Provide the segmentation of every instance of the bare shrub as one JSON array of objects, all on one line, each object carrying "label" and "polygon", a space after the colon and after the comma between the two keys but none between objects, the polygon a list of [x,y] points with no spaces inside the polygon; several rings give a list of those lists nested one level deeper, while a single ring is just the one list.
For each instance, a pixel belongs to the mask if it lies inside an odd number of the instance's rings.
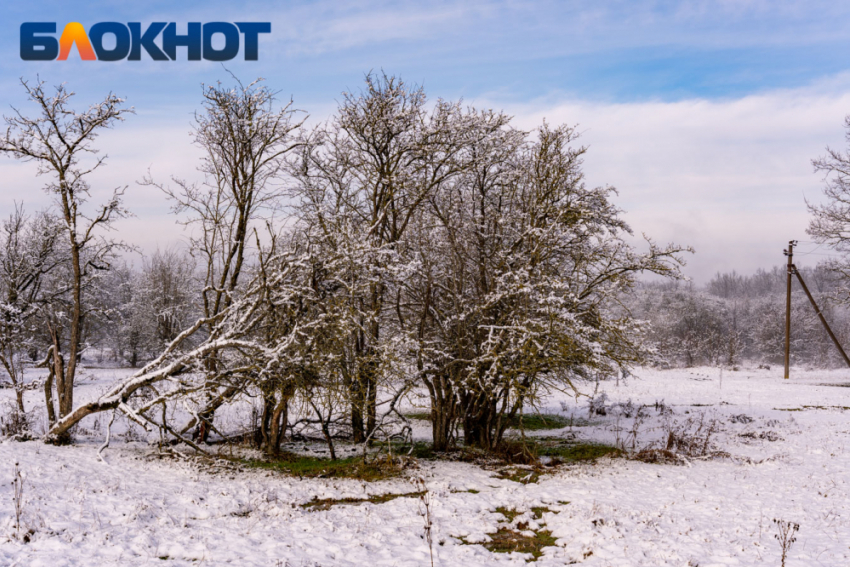
[{"label": "bare shrub", "polygon": [[140,427],[137,427],[137,425],[131,421],[127,421],[127,428],[122,435],[126,443],[139,442],[143,442],[147,440],[147,436],[139,431]]},{"label": "bare shrub", "polygon": [[645,406],[638,406],[630,399],[626,401],[614,404],[610,408],[611,412],[626,418],[630,418],[644,412]]},{"label": "bare shrub", "polygon": [[623,429],[618,426],[616,432],[617,436],[617,440],[615,444],[617,448],[624,452],[635,452],[638,447],[638,440],[642,426],[648,418],[647,406],[642,405],[636,408],[630,399],[626,405],[620,404],[623,410],[623,415],[627,418],[633,417],[633,422],[631,428],[627,430],[625,438],[620,439],[619,435]]},{"label": "bare shrub", "polygon": [[523,439],[504,439],[494,452],[496,456],[503,460],[508,464],[531,465],[539,464],[538,454],[535,446],[527,442]]},{"label": "bare shrub", "polygon": [[704,413],[696,417],[691,417],[682,422],[675,420],[667,420],[664,424],[665,439],[663,447],[650,447],[633,454],[632,458],[643,462],[655,464],[687,464],[689,458],[727,457],[728,453],[718,450],[712,442],[713,435],[719,430],[720,424],[716,418],[707,419]]},{"label": "bare shrub", "polygon": [[745,414],[739,414],[733,415],[728,420],[732,423],[748,424],[753,422],[754,420],[753,418]]},{"label": "bare shrub", "polygon": [[678,420],[669,421],[665,424],[666,440],[665,450],[692,458],[719,455],[712,443],[712,436],[719,430],[719,422],[713,418],[707,420],[704,413],[696,417],[691,417],[679,424]]},{"label": "bare shrub", "polygon": [[636,460],[651,464],[664,464],[681,465],[685,464],[684,458],[669,450],[653,448],[655,449],[646,449],[637,453],[632,457]]},{"label": "bare shrub", "polygon": [[0,414],[0,437],[12,437],[19,440],[27,440],[32,438],[31,434],[33,422],[32,416],[21,410],[8,400],[2,405],[4,410]]},{"label": "bare shrub", "polygon": [[603,392],[597,396],[595,395],[590,399],[588,407],[590,419],[594,415],[606,416],[608,412],[608,408],[606,405],[608,398],[607,394]]},{"label": "bare shrub", "polygon": [[795,535],[799,528],[799,524],[779,519],[774,519],[773,522],[777,526],[778,532],[774,537],[779,541],[781,548],[781,566],[785,567],[786,563],[787,555],[796,539]]},{"label": "bare shrub", "polygon": [[671,416],[674,413],[672,408],[665,404],[664,399],[656,401],[654,405],[655,409],[660,416],[667,417]]},{"label": "bare shrub", "polygon": [[751,431],[739,434],[739,437],[746,439],[754,439],[765,440],[771,442],[782,440],[782,439],[777,432],[770,430],[757,433]]}]

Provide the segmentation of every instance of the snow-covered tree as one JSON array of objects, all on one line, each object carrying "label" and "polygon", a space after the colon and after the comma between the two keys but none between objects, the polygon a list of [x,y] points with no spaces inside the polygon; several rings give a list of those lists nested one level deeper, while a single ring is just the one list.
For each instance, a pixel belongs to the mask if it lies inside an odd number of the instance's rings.
[{"label": "snow-covered tree", "polygon": [[194,262],[187,254],[174,250],[156,251],[149,257],[144,259],[138,271],[128,269],[115,271],[112,283],[100,292],[116,294],[116,301],[103,327],[111,331],[106,337],[117,355],[135,368],[140,360],[149,360],[156,357],[197,315],[198,282],[194,272]]},{"label": "snow-covered tree", "polygon": [[407,269],[400,264],[400,252],[409,229],[439,188],[458,175],[462,169],[458,157],[465,151],[467,138],[475,133],[474,124],[458,105],[440,100],[429,107],[423,88],[408,85],[398,77],[368,74],[365,79],[365,89],[359,93],[344,93],[342,102],[332,119],[312,132],[294,172],[297,183],[293,194],[298,201],[298,220],[329,247],[329,253],[357,247],[365,254],[364,261],[349,277],[358,283],[357,292],[349,295],[349,313],[353,323],[352,332],[340,355],[341,370],[349,390],[351,426],[355,442],[365,441],[377,426],[377,397],[382,381],[381,369],[389,369],[397,334],[393,328],[398,276]]},{"label": "snow-covered tree", "polygon": [[28,218],[22,206],[18,205],[10,216],[3,221],[0,236],[0,363],[7,374],[15,391],[18,411],[25,412],[23,399],[24,385],[24,371],[23,364],[25,356],[38,353],[38,317],[40,309],[51,299],[44,293],[44,278],[62,262],[58,253],[59,224],[48,213],[42,212]]},{"label": "snow-covered tree", "polygon": [[103,231],[109,229],[115,219],[126,214],[120,202],[125,188],[116,188],[106,203],[94,207],[86,206],[91,192],[87,177],[105,163],[106,155],[98,155],[93,143],[102,130],[111,127],[133,109],[123,108],[124,100],[112,94],[81,112],[72,109],[69,104],[74,94],[63,85],[56,86],[54,94],[48,93],[42,80],[34,84],[21,80],[28,97],[37,109],[33,118],[16,109],[12,115],[5,117],[7,131],[0,139],[0,151],[22,161],[36,162],[39,174],[51,177],[45,189],[53,196],[66,242],[71,277],[69,283],[70,313],[67,319],[67,362],[59,355],[62,341],[55,327],[52,331],[55,357],[55,374],[60,416],[68,415],[73,409],[74,383],[82,339],[85,312],[84,289],[87,279],[96,271],[108,269],[110,260],[120,244],[105,237]]},{"label": "snow-covered tree", "polygon": [[422,219],[418,241],[410,243],[422,268],[415,276],[408,305],[415,309],[407,318],[419,327],[418,366],[431,395],[435,442],[439,448],[450,444],[453,420],[462,420],[465,443],[491,449],[499,445],[507,424],[543,388],[569,388],[576,377],[612,374],[644,360],[648,353],[641,341],[641,325],[617,308],[619,297],[631,287],[637,274],[646,271],[678,278],[679,247],[658,248],[649,240],[647,253],[636,253],[624,239],[631,231],[612,202],[613,188],[587,188],[581,169],[584,147],[574,147],[576,132],[572,128],[541,126],[530,141],[525,134],[508,130],[503,116],[486,113],[479,115],[484,124],[498,124],[497,129],[470,146],[470,167],[453,183],[446,185],[431,199],[427,217]]}]

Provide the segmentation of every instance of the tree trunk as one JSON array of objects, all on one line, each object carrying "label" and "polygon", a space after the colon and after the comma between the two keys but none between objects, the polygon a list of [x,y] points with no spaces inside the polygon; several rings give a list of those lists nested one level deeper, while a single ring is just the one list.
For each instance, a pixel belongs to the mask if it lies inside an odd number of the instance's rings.
[{"label": "tree trunk", "polygon": [[15,390],[16,388],[16,400],[18,411],[23,414],[25,411],[23,397],[23,384],[17,384]]},{"label": "tree trunk", "polygon": [[180,431],[184,434],[189,430],[197,425],[197,428],[193,435],[193,440],[201,442],[206,442],[212,430],[212,426],[216,410],[241,390],[236,386],[228,386],[223,392],[214,398],[211,398],[208,403],[202,411],[198,412],[198,417],[201,418],[200,423],[193,419]]},{"label": "tree trunk", "polygon": [[364,386],[367,374],[363,344],[365,340],[361,332],[356,338],[357,344],[355,351],[355,359],[357,362],[355,373],[349,384],[349,393],[351,409],[350,413],[351,415],[352,439],[354,443],[363,443],[367,439],[364,414],[366,395]]},{"label": "tree trunk", "polygon": [[467,446],[476,447],[489,451],[496,449],[501,440],[504,427],[497,427],[501,423],[498,407],[498,400],[484,393],[473,393],[472,398],[472,403],[466,404],[464,416],[464,441]]},{"label": "tree trunk", "polygon": [[266,450],[277,456],[280,452],[280,445],[285,436],[286,427],[288,422],[288,398],[284,398],[278,405],[273,414],[271,422],[271,429]]},{"label": "tree trunk", "polygon": [[8,353],[10,354],[0,356],[0,360],[10,379],[16,394],[16,403],[18,411],[23,414],[25,411],[23,399],[23,375],[22,366],[19,364],[20,372],[15,368],[15,362],[14,353]]},{"label": "tree trunk", "polygon": [[[63,413],[63,407],[67,407],[64,401],[67,394],[66,381],[66,370],[64,358],[61,352],[61,343],[59,337],[58,330],[50,324],[49,329],[52,341],[52,368],[50,374],[56,381],[56,389],[59,409],[58,416],[54,412],[54,407],[52,403],[48,403],[48,418],[54,413],[54,424],[57,419],[60,419],[70,412]],[[70,428],[62,431],[56,438],[57,443],[67,443],[71,442]],[[52,402],[52,392],[48,393],[46,384],[46,392],[47,401]]]},{"label": "tree trunk", "polygon": [[49,373],[44,385],[45,400],[49,426],[52,427],[56,421],[56,415],[54,407],[53,392],[53,385],[55,373],[54,367],[51,363],[49,366]]},{"label": "tree trunk", "polygon": [[357,391],[354,391],[355,396],[351,404],[351,415],[352,437],[354,443],[362,443],[366,440],[363,415],[361,410],[362,406],[362,398]]},{"label": "tree trunk", "polygon": [[433,443],[433,450],[438,451],[447,451],[453,443],[452,435],[457,406],[450,380],[444,375],[440,375],[431,380],[426,378],[424,382],[428,388],[431,401],[431,416]]},{"label": "tree trunk", "polygon": [[78,361],[79,345],[81,336],[82,316],[82,276],[80,252],[75,238],[72,238],[72,264],[74,277],[73,288],[73,301],[70,331],[69,356],[62,383],[63,394],[60,398],[60,405],[59,412],[61,418],[73,412],[73,403],[74,383]]},{"label": "tree trunk", "polygon": [[366,425],[365,434],[368,439],[375,430],[377,424],[376,413],[376,408],[377,388],[378,382],[377,378],[378,368],[374,357],[374,353],[370,351],[370,355],[367,361],[363,387],[365,391],[364,398]]},{"label": "tree trunk", "polygon": [[288,402],[293,393],[294,387],[290,382],[279,389],[280,395],[280,400],[278,400],[274,391],[264,395],[264,407],[260,430],[260,446],[268,455],[278,455],[280,451],[280,445],[285,435],[286,426],[288,422]]}]

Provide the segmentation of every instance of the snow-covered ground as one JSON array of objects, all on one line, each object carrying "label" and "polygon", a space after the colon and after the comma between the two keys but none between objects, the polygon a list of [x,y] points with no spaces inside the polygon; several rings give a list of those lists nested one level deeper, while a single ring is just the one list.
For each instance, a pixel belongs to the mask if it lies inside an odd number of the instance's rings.
[{"label": "snow-covered ground", "polygon": [[[546,548],[537,565],[636,566],[669,566],[781,565],[775,518],[801,525],[786,566],[850,566],[850,371],[797,371],[785,382],[780,369],[732,371],[709,369],[666,371],[643,370],[624,383],[603,382],[597,394],[606,393],[609,412],[589,418],[591,425],[541,433],[647,446],[690,418],[717,419],[720,427],[713,441],[730,456],[707,460],[691,459],[684,466],[651,464],[616,457],[562,468],[531,485],[495,478],[493,472],[467,463],[423,461],[405,478],[373,483],[331,479],[302,480],[264,471],[201,466],[190,460],[163,459],[143,443],[115,439],[105,454],[108,465],[98,460],[96,437],[65,448],[36,442],[0,442],[0,565],[35,567],[134,565],[334,566],[343,565],[430,566],[418,499],[404,496],[381,504],[337,505],[322,511],[300,507],[314,498],[336,498],[415,491],[409,479],[423,477],[432,496],[435,565],[469,567],[525,563],[530,555],[492,553],[479,544],[505,522],[497,507],[525,512],[512,521],[551,531],[557,545]],[[34,532],[28,544],[14,539],[13,471],[16,461],[24,475],[24,522]],[[547,410],[587,420],[588,400],[554,395],[543,403]],[[616,408],[629,402],[648,405],[648,419],[634,432],[634,419]],[[102,389],[114,371],[89,371],[91,396]],[[540,519],[532,519],[531,507],[548,507]]]}]

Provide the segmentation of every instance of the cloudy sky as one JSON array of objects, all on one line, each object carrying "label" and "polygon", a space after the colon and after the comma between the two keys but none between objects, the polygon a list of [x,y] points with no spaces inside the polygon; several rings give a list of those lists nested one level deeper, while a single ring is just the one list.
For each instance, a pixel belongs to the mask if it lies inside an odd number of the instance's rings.
[{"label": "cloudy sky", "polygon": [[[809,163],[828,146],[844,147],[843,120],[850,110],[850,4],[840,2],[719,0],[676,2],[532,1],[396,2],[217,2],[28,1],[4,3],[0,29],[0,104],[7,115],[11,106],[27,108],[18,79],[40,77],[50,83],[67,82],[82,107],[112,91],[126,98],[137,113],[98,141],[109,157],[108,165],[94,180],[94,201],[117,185],[128,185],[127,204],[137,217],[119,223],[121,236],[146,251],[172,244],[183,237],[162,193],[136,184],[149,168],[155,178],[192,177],[197,157],[189,136],[192,114],[200,101],[201,84],[228,80],[220,63],[180,61],[83,62],[74,51],[68,61],[26,62],[19,57],[19,26],[26,21],[56,22],[59,30],[74,20],[87,27],[101,21],[177,22],[179,31],[190,21],[270,21],[273,33],[261,36],[259,62],[229,61],[228,69],[245,80],[260,76],[318,121],[333,112],[341,91],[359,89],[365,72],[382,69],[423,85],[431,97],[462,98],[473,106],[503,109],[514,116],[516,125],[531,128],[542,120],[577,125],[590,149],[585,168],[589,183],[614,185],[619,191],[619,202],[635,232],[692,246],[697,250],[686,271],[699,283],[718,271],[750,272],[783,262],[781,251],[790,238],[802,240],[800,265],[816,263],[827,250],[805,242],[808,217],[805,201],[819,202],[821,182]],[[32,167],[0,157],[0,214],[7,215],[17,200],[32,210],[50,203]]]}]

